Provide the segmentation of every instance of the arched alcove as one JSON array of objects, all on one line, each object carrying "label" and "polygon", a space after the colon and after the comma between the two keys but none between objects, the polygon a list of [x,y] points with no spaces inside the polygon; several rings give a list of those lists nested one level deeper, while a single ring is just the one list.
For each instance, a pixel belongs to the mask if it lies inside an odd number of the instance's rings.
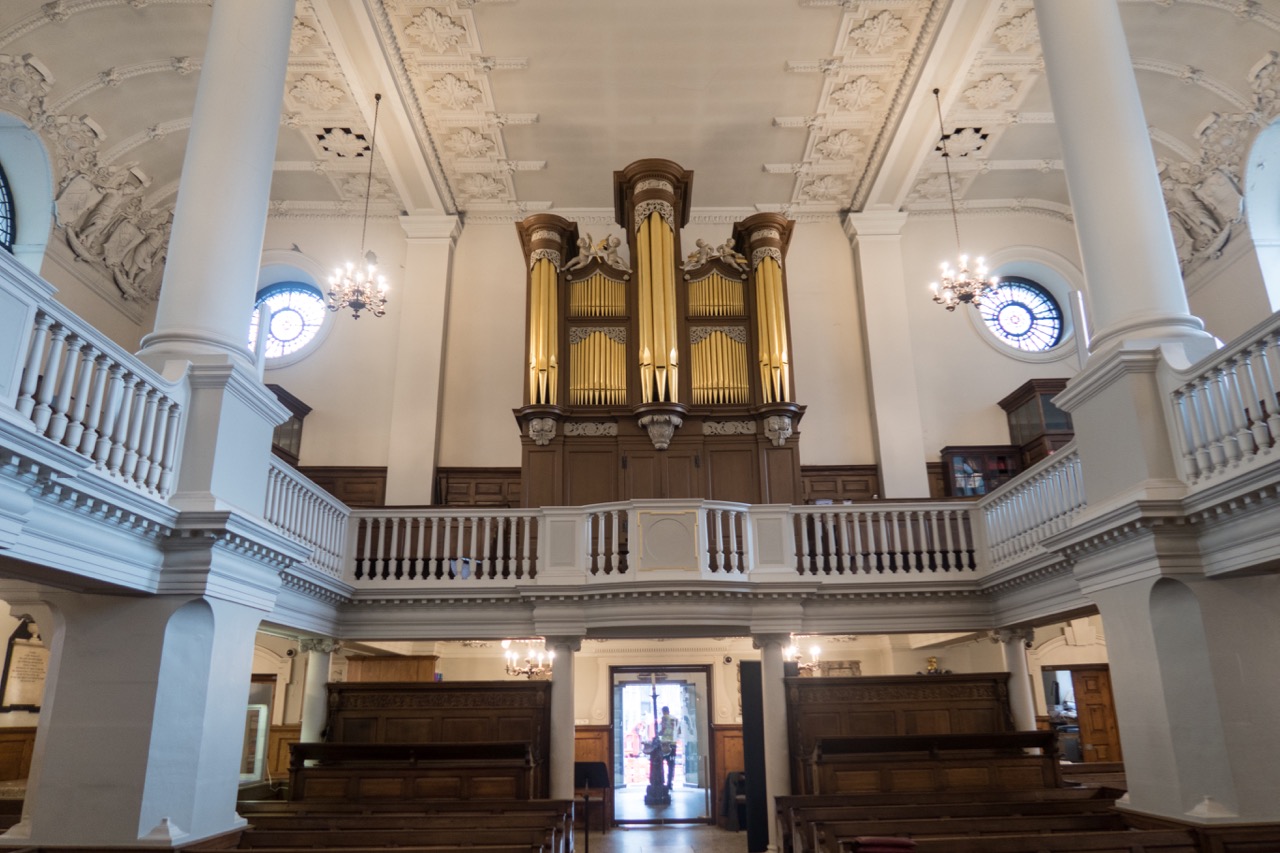
[{"label": "arched alcove", "polygon": [[1273,312],[1280,309],[1280,119],[1277,119],[1257,136],[1251,148],[1246,169],[1245,202],[1251,236],[1262,272],[1270,307]]},{"label": "arched alcove", "polygon": [[[1181,789],[1186,790],[1185,780],[1196,780],[1197,789],[1214,791],[1218,806],[1232,813],[1236,808],[1235,788],[1226,759],[1227,750],[1216,690],[1204,683],[1213,673],[1199,602],[1195,595],[1184,583],[1168,578],[1161,578],[1153,585],[1150,596],[1151,623],[1169,728],[1179,775],[1185,781]],[[1189,812],[1202,805],[1195,802],[1183,802],[1183,810]]]},{"label": "arched alcove", "polygon": [[13,202],[14,234],[12,253],[21,263],[36,273],[40,272],[52,225],[53,195],[52,170],[48,154],[40,138],[22,121],[11,114],[0,112],[0,164],[7,178]]}]

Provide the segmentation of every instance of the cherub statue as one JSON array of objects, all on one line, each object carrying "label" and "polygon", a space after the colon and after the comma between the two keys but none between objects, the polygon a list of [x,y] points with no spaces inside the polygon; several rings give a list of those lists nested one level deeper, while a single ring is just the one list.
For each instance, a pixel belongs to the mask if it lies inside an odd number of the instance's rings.
[{"label": "cherub statue", "polygon": [[748,270],[748,259],[743,255],[737,251],[734,245],[734,240],[730,237],[721,245],[715,249],[715,256],[720,258],[727,263],[742,271]]},{"label": "cherub statue", "polygon": [[584,236],[580,236],[577,241],[578,253],[575,257],[567,262],[564,267],[565,270],[572,270],[584,267],[594,259],[593,246],[593,242],[590,233]]},{"label": "cherub statue", "polygon": [[621,243],[621,239],[615,235],[610,235],[601,242],[600,247],[602,260],[609,265],[617,269],[626,271],[630,271],[628,266],[623,262],[619,254],[619,250]]},{"label": "cherub statue", "polygon": [[695,242],[695,250],[689,254],[686,262],[683,266],[684,269],[693,269],[706,263],[715,257],[715,251],[704,239],[697,239]]}]

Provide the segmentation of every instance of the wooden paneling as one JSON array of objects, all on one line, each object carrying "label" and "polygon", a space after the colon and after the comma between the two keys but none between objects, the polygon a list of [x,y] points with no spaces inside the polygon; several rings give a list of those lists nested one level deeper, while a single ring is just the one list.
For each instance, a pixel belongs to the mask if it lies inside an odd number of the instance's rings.
[{"label": "wooden paneling", "polygon": [[1013,730],[1008,701],[1007,673],[979,673],[972,674],[830,678],[790,677],[786,679],[787,705],[793,793],[810,793],[803,767],[819,739],[858,736],[928,734],[980,734]]},{"label": "wooden paneling", "polygon": [[32,753],[36,731],[36,727],[9,727],[0,729],[0,781],[26,779],[29,773]]},{"label": "wooden paneling", "polygon": [[828,500],[837,505],[845,501],[856,502],[869,502],[881,494],[877,465],[846,465],[841,466],[801,466],[803,500],[804,504],[813,504],[821,500]]},{"label": "wooden paneling", "polygon": [[386,467],[355,467],[309,466],[298,468],[299,472],[341,501],[351,507],[372,507],[385,505],[386,479]]},{"label": "wooden paneling", "polygon": [[535,507],[562,505],[566,503],[564,496],[565,478],[562,478],[562,451],[560,446],[539,447],[526,440],[523,447],[522,488],[521,496],[524,506]]},{"label": "wooden paneling", "polygon": [[713,812],[717,825],[724,827],[727,823],[724,811],[724,787],[727,775],[734,772],[741,772],[745,769],[742,725],[712,725],[712,733],[714,762],[711,782]]},{"label": "wooden paneling", "polygon": [[507,681],[479,682],[342,682],[329,684],[328,740],[339,743],[457,743],[517,741],[530,743],[535,767],[534,797],[547,797],[549,740],[550,682]]},{"label": "wooden paneling", "polygon": [[753,503],[760,502],[759,477],[754,441],[748,439],[739,445],[725,446],[709,446],[706,453],[709,488],[708,495],[713,500]]},{"label": "wooden paneling", "polygon": [[610,748],[610,741],[611,731],[609,726],[578,726],[575,730],[575,761],[582,762],[601,762],[611,767]]},{"label": "wooden paneling", "polygon": [[354,656],[348,659],[348,680],[352,682],[429,682],[434,681],[438,656],[432,655],[415,656],[393,655],[377,655],[375,656]]},{"label": "wooden paneling", "polygon": [[[617,456],[612,448],[595,446],[579,447],[566,449],[566,488],[565,501],[567,505],[580,505],[604,502],[615,500],[618,468]],[[558,473],[552,472],[547,475],[555,478]]]},{"label": "wooden paneling", "polygon": [[521,471],[517,468],[438,468],[436,473],[435,496],[435,504],[453,506],[520,507],[522,498]]},{"label": "wooden paneling", "polygon": [[290,745],[300,741],[300,734],[301,724],[271,726],[269,731],[267,761],[269,775],[274,779],[278,780],[286,778],[288,773],[290,760]]}]

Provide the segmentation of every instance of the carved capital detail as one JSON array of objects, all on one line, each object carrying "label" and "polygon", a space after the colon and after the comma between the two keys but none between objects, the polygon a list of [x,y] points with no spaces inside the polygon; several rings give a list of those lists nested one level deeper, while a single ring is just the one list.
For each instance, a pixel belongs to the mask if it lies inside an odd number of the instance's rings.
[{"label": "carved capital detail", "polygon": [[527,426],[527,436],[539,446],[545,446],[556,437],[556,419],[549,417],[536,417],[529,420]]},{"label": "carved capital detail", "polygon": [[788,415],[777,414],[768,416],[765,420],[765,433],[775,447],[783,447],[793,433],[793,425],[792,418]]},{"label": "carved capital detail", "polygon": [[675,414],[661,413],[646,415],[638,419],[639,425],[647,431],[655,449],[662,450],[667,449],[674,435],[674,431],[682,425],[683,421],[681,417]]}]

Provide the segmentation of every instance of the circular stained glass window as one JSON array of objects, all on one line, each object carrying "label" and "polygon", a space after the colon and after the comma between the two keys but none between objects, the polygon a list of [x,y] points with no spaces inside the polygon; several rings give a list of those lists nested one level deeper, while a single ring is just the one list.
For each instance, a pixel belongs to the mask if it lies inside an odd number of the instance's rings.
[{"label": "circular stained glass window", "polygon": [[265,358],[279,358],[296,352],[313,340],[323,324],[326,316],[326,305],[321,293],[314,286],[300,282],[283,282],[269,286],[259,293],[257,307],[252,317],[249,332],[249,348],[256,353],[260,323],[263,316],[269,317],[265,345]]},{"label": "circular stained glass window", "polygon": [[1063,332],[1063,315],[1058,303],[1046,289],[1029,280],[1015,277],[1002,277],[996,288],[982,297],[979,308],[983,320],[992,333],[1009,346],[1027,352],[1043,352],[1053,348],[1061,341]]}]

